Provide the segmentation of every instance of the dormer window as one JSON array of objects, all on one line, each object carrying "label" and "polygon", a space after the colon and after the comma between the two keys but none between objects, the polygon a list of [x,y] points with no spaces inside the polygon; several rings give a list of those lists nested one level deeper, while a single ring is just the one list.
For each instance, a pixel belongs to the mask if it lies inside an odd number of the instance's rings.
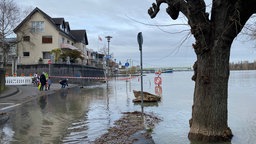
[{"label": "dormer window", "polygon": [[65,26],[62,24],[60,27],[60,29],[64,31],[65,30]]},{"label": "dormer window", "polygon": [[68,35],[69,33],[69,31],[67,27],[65,30],[65,31]]},{"label": "dormer window", "polygon": [[69,24],[68,22],[65,22],[65,28],[66,26],[65,33],[69,34],[70,33],[70,29]]}]

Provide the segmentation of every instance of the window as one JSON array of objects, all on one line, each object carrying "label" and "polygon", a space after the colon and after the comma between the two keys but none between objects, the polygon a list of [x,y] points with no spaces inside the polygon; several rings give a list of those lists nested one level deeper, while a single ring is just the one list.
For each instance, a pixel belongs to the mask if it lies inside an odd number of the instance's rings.
[{"label": "window", "polygon": [[60,29],[64,31],[65,27],[62,23],[60,26]]},{"label": "window", "polygon": [[62,43],[66,42],[65,41],[65,38],[63,36],[62,38]]},{"label": "window", "polygon": [[28,56],[26,57],[30,56],[30,53],[28,52],[23,52],[23,56],[25,57]]},{"label": "window", "polygon": [[52,43],[52,36],[42,36],[42,43]]},{"label": "window", "polygon": [[43,52],[43,59],[51,59],[51,53],[49,52]]},{"label": "window", "polygon": [[65,30],[65,32],[69,34],[69,31],[67,27]]},{"label": "window", "polygon": [[32,21],[31,24],[31,32],[43,32],[44,30],[44,22],[42,21]]},{"label": "window", "polygon": [[30,41],[30,36],[23,36],[23,41]]},{"label": "window", "polygon": [[12,55],[16,55],[16,47],[17,46],[13,45],[11,46],[10,47],[9,54]]}]

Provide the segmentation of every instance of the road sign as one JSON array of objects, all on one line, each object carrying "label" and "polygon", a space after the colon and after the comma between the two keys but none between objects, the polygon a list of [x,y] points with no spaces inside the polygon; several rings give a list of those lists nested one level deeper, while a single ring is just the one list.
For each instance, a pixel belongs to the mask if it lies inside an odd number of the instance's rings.
[{"label": "road sign", "polygon": [[48,60],[48,64],[51,64],[53,62],[50,60]]},{"label": "road sign", "polygon": [[139,32],[137,36],[137,40],[139,45],[139,49],[141,52],[142,48],[143,40],[142,32]]},{"label": "road sign", "polygon": [[156,77],[155,76],[154,81],[156,85],[161,85],[162,84],[162,80],[161,77]]},{"label": "road sign", "polygon": [[106,59],[110,59],[111,57],[111,55],[106,55]]},{"label": "road sign", "polygon": [[125,64],[125,67],[129,67],[129,63],[127,61]]}]

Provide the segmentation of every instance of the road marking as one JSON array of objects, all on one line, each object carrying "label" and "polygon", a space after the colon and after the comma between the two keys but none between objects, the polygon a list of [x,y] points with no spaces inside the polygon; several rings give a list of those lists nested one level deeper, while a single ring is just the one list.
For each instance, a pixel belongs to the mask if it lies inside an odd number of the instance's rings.
[{"label": "road marking", "polygon": [[[12,104],[12,105],[1,108],[0,111],[5,111],[5,110],[11,109],[20,105],[20,104]],[[8,103],[4,103],[4,104],[8,104]],[[0,103],[3,104],[3,103]],[[9,103],[9,104],[11,104]]]},{"label": "road marking", "polygon": [[16,103],[0,103],[1,106],[2,104],[5,105],[12,105]]}]

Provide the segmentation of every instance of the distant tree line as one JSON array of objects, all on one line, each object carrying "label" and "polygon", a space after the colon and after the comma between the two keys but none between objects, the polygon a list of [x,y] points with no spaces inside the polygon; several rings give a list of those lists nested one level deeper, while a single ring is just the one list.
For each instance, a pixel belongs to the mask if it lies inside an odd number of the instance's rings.
[{"label": "distant tree line", "polygon": [[244,61],[240,61],[242,62],[234,63],[230,63],[230,70],[256,70],[256,61],[252,62]]}]

